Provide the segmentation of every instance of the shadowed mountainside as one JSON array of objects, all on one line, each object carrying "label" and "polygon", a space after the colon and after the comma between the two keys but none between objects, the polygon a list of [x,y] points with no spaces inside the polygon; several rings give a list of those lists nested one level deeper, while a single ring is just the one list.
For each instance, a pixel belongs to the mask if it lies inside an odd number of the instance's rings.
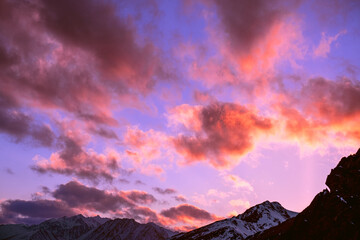
[{"label": "shadowed mountainside", "polygon": [[275,240],[289,239],[296,240],[315,239],[319,240],[324,239],[330,240],[335,239],[360,239],[360,148],[356,154],[345,157],[341,159],[336,168],[331,171],[326,180],[326,185],[329,187],[330,191],[326,189],[317,194],[309,206],[295,217],[286,221],[278,226],[269,229],[263,232],[254,235],[247,238],[247,240]]}]

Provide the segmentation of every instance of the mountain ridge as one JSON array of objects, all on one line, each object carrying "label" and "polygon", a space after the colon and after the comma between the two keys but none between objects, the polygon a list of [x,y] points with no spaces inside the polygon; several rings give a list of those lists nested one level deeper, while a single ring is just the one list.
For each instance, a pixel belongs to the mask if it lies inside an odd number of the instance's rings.
[{"label": "mountain ridge", "polygon": [[243,213],[236,216],[218,221],[186,233],[181,233],[172,237],[171,240],[180,240],[191,239],[195,240],[214,239],[221,239],[225,240],[236,239],[242,239],[259,231],[262,231],[278,224],[296,215],[298,213],[283,208],[280,203],[265,201],[264,202],[256,205],[248,209]]},{"label": "mountain ridge", "polygon": [[277,226],[248,237],[247,240],[280,240],[291,239],[295,240],[316,239],[345,239],[360,239],[360,148],[356,153],[342,158],[335,168],[332,169],[325,182],[329,189],[326,189],[316,195],[310,205],[306,208],[294,218],[286,221]]}]

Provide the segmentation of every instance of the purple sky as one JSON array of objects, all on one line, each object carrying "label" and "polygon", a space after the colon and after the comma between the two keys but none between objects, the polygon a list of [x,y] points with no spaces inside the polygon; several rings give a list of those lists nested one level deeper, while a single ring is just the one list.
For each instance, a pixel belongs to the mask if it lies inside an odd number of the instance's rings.
[{"label": "purple sky", "polygon": [[0,223],[33,223],[48,218],[81,213],[87,216],[129,217],[141,222],[152,222],[178,230],[186,230],[240,213],[249,207],[267,200],[277,201],[290,210],[301,211],[308,205],[316,193],[324,189],[326,176],[342,157],[356,152],[360,138],[360,44],[360,2],[335,0],[319,1],[214,0],[204,1],[167,1],[163,0],[109,1],[4,0],[0,3]]}]

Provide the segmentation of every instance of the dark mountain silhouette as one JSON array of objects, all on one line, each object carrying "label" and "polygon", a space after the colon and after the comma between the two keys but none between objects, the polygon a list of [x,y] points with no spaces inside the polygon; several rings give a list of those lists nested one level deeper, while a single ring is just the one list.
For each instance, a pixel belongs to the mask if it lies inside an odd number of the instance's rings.
[{"label": "dark mountain silhouette", "polygon": [[330,190],[326,189],[317,194],[309,206],[295,217],[277,226],[247,238],[247,240],[280,240],[284,239],[301,240],[315,239],[319,240],[324,239],[324,240],[341,239],[347,240],[354,239],[360,239],[360,148],[356,154],[342,158],[336,168],[332,169],[326,180],[326,184]]}]

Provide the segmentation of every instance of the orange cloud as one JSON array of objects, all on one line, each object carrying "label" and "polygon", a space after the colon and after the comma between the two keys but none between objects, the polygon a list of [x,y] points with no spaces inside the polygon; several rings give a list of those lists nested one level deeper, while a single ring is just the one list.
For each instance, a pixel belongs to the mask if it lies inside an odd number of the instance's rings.
[{"label": "orange cloud", "polygon": [[342,142],[354,143],[359,140],[360,127],[357,123],[360,116],[360,108],[358,102],[360,102],[360,85],[355,81],[345,78],[339,79],[334,81],[319,77],[307,80],[298,92],[288,92],[280,102],[274,105],[274,109],[279,113],[278,117],[284,128],[285,135],[291,138],[302,140],[311,144],[320,145],[324,143],[344,143]]},{"label": "orange cloud", "polygon": [[168,219],[169,223],[173,223],[180,222],[193,225],[195,223],[205,223],[217,220],[220,218],[204,210],[189,204],[182,204],[175,207],[172,207],[166,210],[161,211],[160,215],[161,215],[167,219]]},{"label": "orange cloud", "polygon": [[[238,104],[216,102],[205,107],[183,105],[172,110],[172,117],[169,119],[178,119],[175,121],[183,123],[186,128],[190,133],[189,135],[181,134],[173,139],[173,143],[178,153],[184,156],[186,164],[199,161],[207,161],[213,166],[219,168],[224,168],[232,166],[239,162],[241,157],[247,153],[252,149],[254,139],[259,135],[270,132],[273,128],[273,124],[271,120],[257,115],[256,112]],[[182,119],[183,113],[183,108],[186,108],[191,113],[191,117]]]}]

